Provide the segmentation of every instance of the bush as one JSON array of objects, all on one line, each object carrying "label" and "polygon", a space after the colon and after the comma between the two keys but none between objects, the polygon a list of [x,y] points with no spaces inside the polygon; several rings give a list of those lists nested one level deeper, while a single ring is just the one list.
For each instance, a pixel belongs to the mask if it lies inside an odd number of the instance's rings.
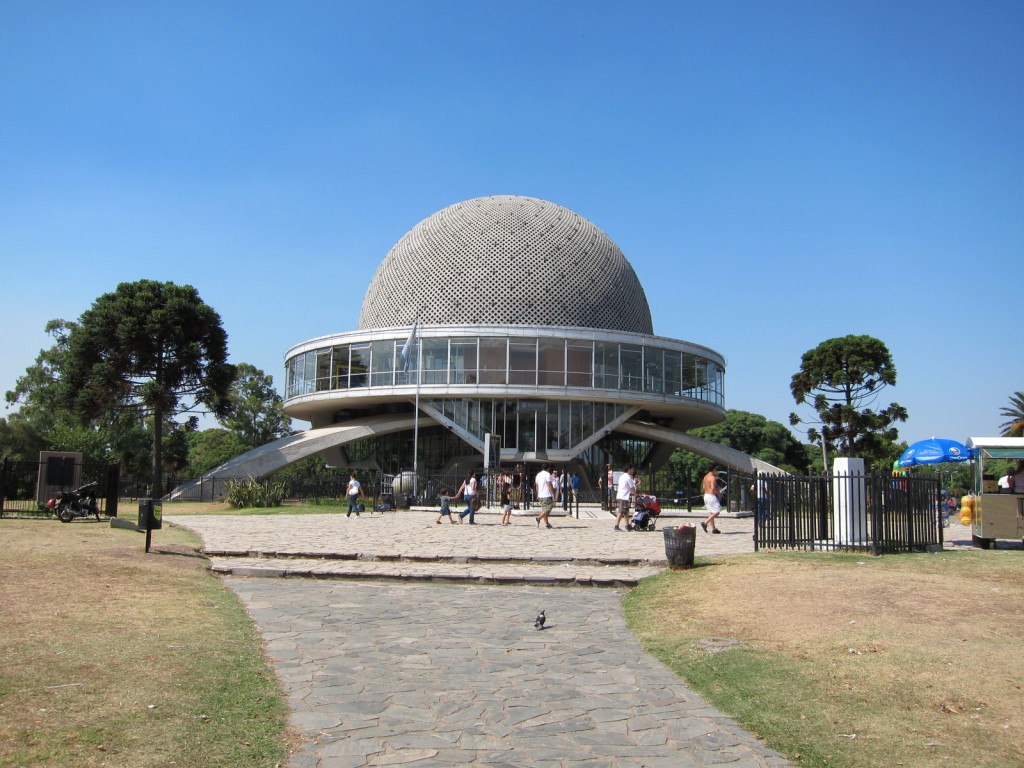
[{"label": "bush", "polygon": [[266,480],[261,481],[251,477],[244,480],[229,480],[226,501],[233,508],[256,507],[272,507],[281,506],[286,493],[286,487],[283,482]]}]

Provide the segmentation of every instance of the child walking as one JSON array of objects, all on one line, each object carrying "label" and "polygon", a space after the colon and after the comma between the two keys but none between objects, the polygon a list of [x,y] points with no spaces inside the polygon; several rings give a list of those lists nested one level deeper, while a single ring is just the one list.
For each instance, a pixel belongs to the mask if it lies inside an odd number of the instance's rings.
[{"label": "child walking", "polygon": [[450,524],[456,524],[457,522],[452,514],[451,516],[450,504],[451,499],[449,495],[449,489],[443,486],[440,490],[440,509],[436,524],[441,524],[443,517],[448,516]]},{"label": "child walking", "polygon": [[510,495],[511,487],[511,483],[505,483],[502,487],[500,498],[500,502],[503,508],[503,515],[501,521],[501,526],[511,525],[510,519],[512,508]]}]

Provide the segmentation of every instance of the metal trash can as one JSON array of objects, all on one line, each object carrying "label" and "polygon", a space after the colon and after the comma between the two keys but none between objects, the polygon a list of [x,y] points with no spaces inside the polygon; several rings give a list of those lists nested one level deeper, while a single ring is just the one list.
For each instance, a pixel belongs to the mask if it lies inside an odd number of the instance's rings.
[{"label": "metal trash can", "polygon": [[160,501],[148,498],[139,500],[138,530],[142,531],[162,529],[162,505]]},{"label": "metal trash can", "polygon": [[666,556],[670,567],[674,569],[685,569],[692,568],[694,564],[695,545],[696,539],[695,526],[685,524],[682,528],[671,527],[663,528]]}]

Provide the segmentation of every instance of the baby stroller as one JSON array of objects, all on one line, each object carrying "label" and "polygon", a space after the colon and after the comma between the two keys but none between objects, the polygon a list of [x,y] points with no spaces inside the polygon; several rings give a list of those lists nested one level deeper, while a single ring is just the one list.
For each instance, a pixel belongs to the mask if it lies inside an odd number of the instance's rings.
[{"label": "baby stroller", "polygon": [[634,531],[652,531],[656,529],[655,520],[662,512],[656,496],[648,494],[638,494],[635,511],[631,518],[627,523],[627,530]]}]

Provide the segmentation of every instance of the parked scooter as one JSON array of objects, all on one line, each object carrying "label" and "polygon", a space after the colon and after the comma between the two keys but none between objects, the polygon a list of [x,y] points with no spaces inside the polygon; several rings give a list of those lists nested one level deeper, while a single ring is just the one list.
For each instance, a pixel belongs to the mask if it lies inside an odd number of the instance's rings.
[{"label": "parked scooter", "polygon": [[62,522],[69,522],[76,518],[95,515],[97,521],[100,521],[100,513],[96,498],[97,494],[98,482],[94,481],[71,491],[62,491],[55,497],[49,500],[48,505]]}]

